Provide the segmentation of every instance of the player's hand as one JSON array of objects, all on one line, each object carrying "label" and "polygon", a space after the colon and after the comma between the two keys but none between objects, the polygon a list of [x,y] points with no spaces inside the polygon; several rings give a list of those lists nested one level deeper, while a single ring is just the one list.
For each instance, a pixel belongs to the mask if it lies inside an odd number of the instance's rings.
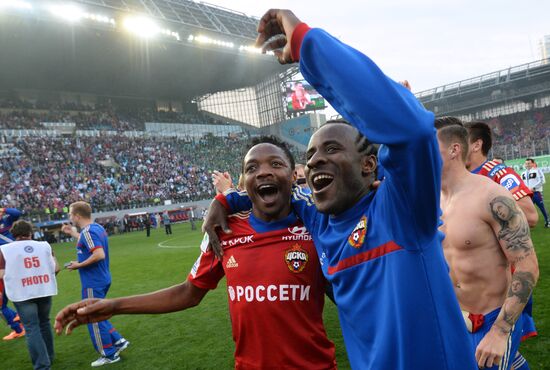
[{"label": "player's hand", "polygon": [[107,320],[113,316],[115,305],[114,301],[109,299],[101,299],[94,298],[90,299],[86,299],[76,303],[67,306],[56,315],[54,327],[56,333],[60,335],[66,326],[66,334],[68,335],[72,333],[73,329],[83,324],[98,322]]},{"label": "player's hand", "polygon": [[66,265],[66,269],[71,270],[75,270],[79,268],[79,263],[76,261],[70,261],[68,265]]},{"label": "player's hand", "polygon": [[492,328],[484,337],[476,348],[475,356],[479,368],[490,368],[496,365],[500,364],[505,353],[509,334],[505,334],[498,330]]},{"label": "player's hand", "polygon": [[218,193],[222,193],[222,194],[227,190],[233,187],[232,180],[230,174],[227,172],[222,173],[218,171],[214,170],[212,174],[212,181],[213,185]]},{"label": "player's hand", "polygon": [[219,228],[226,234],[231,234],[232,232],[227,223],[227,212],[224,206],[218,200],[213,200],[210,205],[202,226],[202,231],[208,235],[209,241],[208,249],[213,251],[217,258],[221,260],[223,256],[223,249],[217,234],[216,229]]},{"label": "player's hand", "polygon": [[264,14],[260,21],[257,29],[259,34],[256,40],[256,46],[261,47],[263,52],[269,51],[273,51],[277,58],[281,64],[293,63],[291,52],[291,45],[292,35],[296,26],[302,22],[289,10],[272,9]]},{"label": "player's hand", "polygon": [[72,234],[73,230],[73,229],[72,225],[68,224],[63,224],[62,228],[61,226],[61,231],[66,234]]},{"label": "player's hand", "polygon": [[409,80],[402,80],[404,81],[400,81],[399,83],[410,91],[412,91],[412,88],[409,82],[407,81]]},{"label": "player's hand", "polygon": [[370,187],[372,191],[376,191],[379,187],[380,186],[382,181],[380,180],[377,180],[373,181],[373,182]]}]

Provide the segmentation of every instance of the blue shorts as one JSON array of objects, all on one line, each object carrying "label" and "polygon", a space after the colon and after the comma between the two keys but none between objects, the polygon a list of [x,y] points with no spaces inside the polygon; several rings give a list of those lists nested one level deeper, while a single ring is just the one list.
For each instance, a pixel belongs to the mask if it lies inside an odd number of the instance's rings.
[{"label": "blue shorts", "polygon": [[[485,370],[509,370],[511,366],[516,353],[518,351],[521,340],[523,329],[523,315],[520,316],[515,324],[511,333],[508,339],[508,344],[500,366],[496,365],[490,368],[485,368]],[[488,333],[496,319],[500,311],[500,308],[498,308],[484,316],[484,323],[479,329],[479,330],[473,333],[469,333],[474,354],[479,344],[486,334]]]}]

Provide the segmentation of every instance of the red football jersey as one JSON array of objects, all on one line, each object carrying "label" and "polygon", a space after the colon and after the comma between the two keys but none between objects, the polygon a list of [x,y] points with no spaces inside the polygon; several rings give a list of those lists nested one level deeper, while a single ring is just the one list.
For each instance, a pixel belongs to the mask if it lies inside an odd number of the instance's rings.
[{"label": "red football jersey", "polygon": [[270,223],[262,222],[249,213],[241,213],[229,217],[229,224],[234,233],[229,235],[219,234],[224,251],[223,261],[216,260],[213,253],[201,246],[202,252],[187,279],[199,288],[214,289],[222,278],[226,275],[229,306],[234,340],[236,345],[235,356],[235,369],[336,369],[334,344],[327,338],[322,319],[324,301],[325,281],[311,236],[300,221],[293,214],[283,220]]},{"label": "red football jersey", "polygon": [[515,200],[517,201],[527,196],[533,196],[533,192],[527,187],[521,178],[512,168],[500,163],[492,161],[487,161],[477,170],[472,172],[489,177],[495,182],[507,188],[512,194]]}]

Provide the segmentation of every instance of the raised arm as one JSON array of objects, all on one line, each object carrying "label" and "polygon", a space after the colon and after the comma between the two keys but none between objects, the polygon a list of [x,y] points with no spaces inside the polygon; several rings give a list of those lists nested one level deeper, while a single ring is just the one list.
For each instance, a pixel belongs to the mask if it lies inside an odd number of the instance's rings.
[{"label": "raised arm", "polygon": [[492,198],[487,206],[492,217],[490,223],[508,261],[514,268],[512,279],[505,301],[497,318],[490,330],[479,344],[476,351],[476,358],[480,367],[489,367],[500,362],[506,348],[508,337],[528,301],[537,282],[539,275],[537,258],[530,235],[530,230],[525,216],[509,193],[502,189],[501,194]]},{"label": "raised arm", "polygon": [[[301,71],[306,80],[347,120],[372,142],[382,144],[379,159],[386,172],[385,188],[392,193],[392,199],[404,218],[412,220],[416,225],[418,245],[432,239],[437,231],[439,206],[441,163],[434,127],[434,115],[425,109],[406,87],[388,78],[370,58],[320,29],[311,29],[288,10],[269,10],[260,21],[258,44],[266,42],[264,46],[268,49],[284,46],[282,50],[274,50],[280,62],[299,61]],[[283,35],[287,38],[276,37]]]},{"label": "raised arm", "polygon": [[4,220],[7,224],[11,224],[18,220],[21,217],[22,213],[21,211],[15,208],[0,208],[0,217],[2,217],[6,214],[8,216],[6,220]]}]

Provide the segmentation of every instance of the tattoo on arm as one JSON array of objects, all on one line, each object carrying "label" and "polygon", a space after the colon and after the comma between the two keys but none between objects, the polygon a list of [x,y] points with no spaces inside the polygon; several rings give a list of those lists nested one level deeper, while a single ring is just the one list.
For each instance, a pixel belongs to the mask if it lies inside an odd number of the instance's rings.
[{"label": "tattoo on arm", "polygon": [[535,284],[535,280],[533,274],[529,272],[523,271],[516,271],[512,276],[512,280],[508,294],[508,297],[512,297],[514,296],[518,297],[520,302],[525,304],[527,303],[532,292]]},{"label": "tattoo on arm", "polygon": [[[494,327],[499,330],[503,334],[507,334],[511,332],[514,325],[518,319],[534,288],[535,280],[532,273],[523,271],[517,271],[512,276],[512,282],[505,302],[501,310],[500,318],[495,322]],[[519,299],[514,303],[514,297]]]},{"label": "tattoo on arm", "polygon": [[499,196],[493,199],[490,203],[490,209],[494,219],[498,222],[501,228],[497,235],[498,239],[506,243],[506,249],[512,252],[525,252],[530,253],[533,247],[530,237],[530,233],[529,226],[520,210],[518,209],[515,201],[509,197]]}]

